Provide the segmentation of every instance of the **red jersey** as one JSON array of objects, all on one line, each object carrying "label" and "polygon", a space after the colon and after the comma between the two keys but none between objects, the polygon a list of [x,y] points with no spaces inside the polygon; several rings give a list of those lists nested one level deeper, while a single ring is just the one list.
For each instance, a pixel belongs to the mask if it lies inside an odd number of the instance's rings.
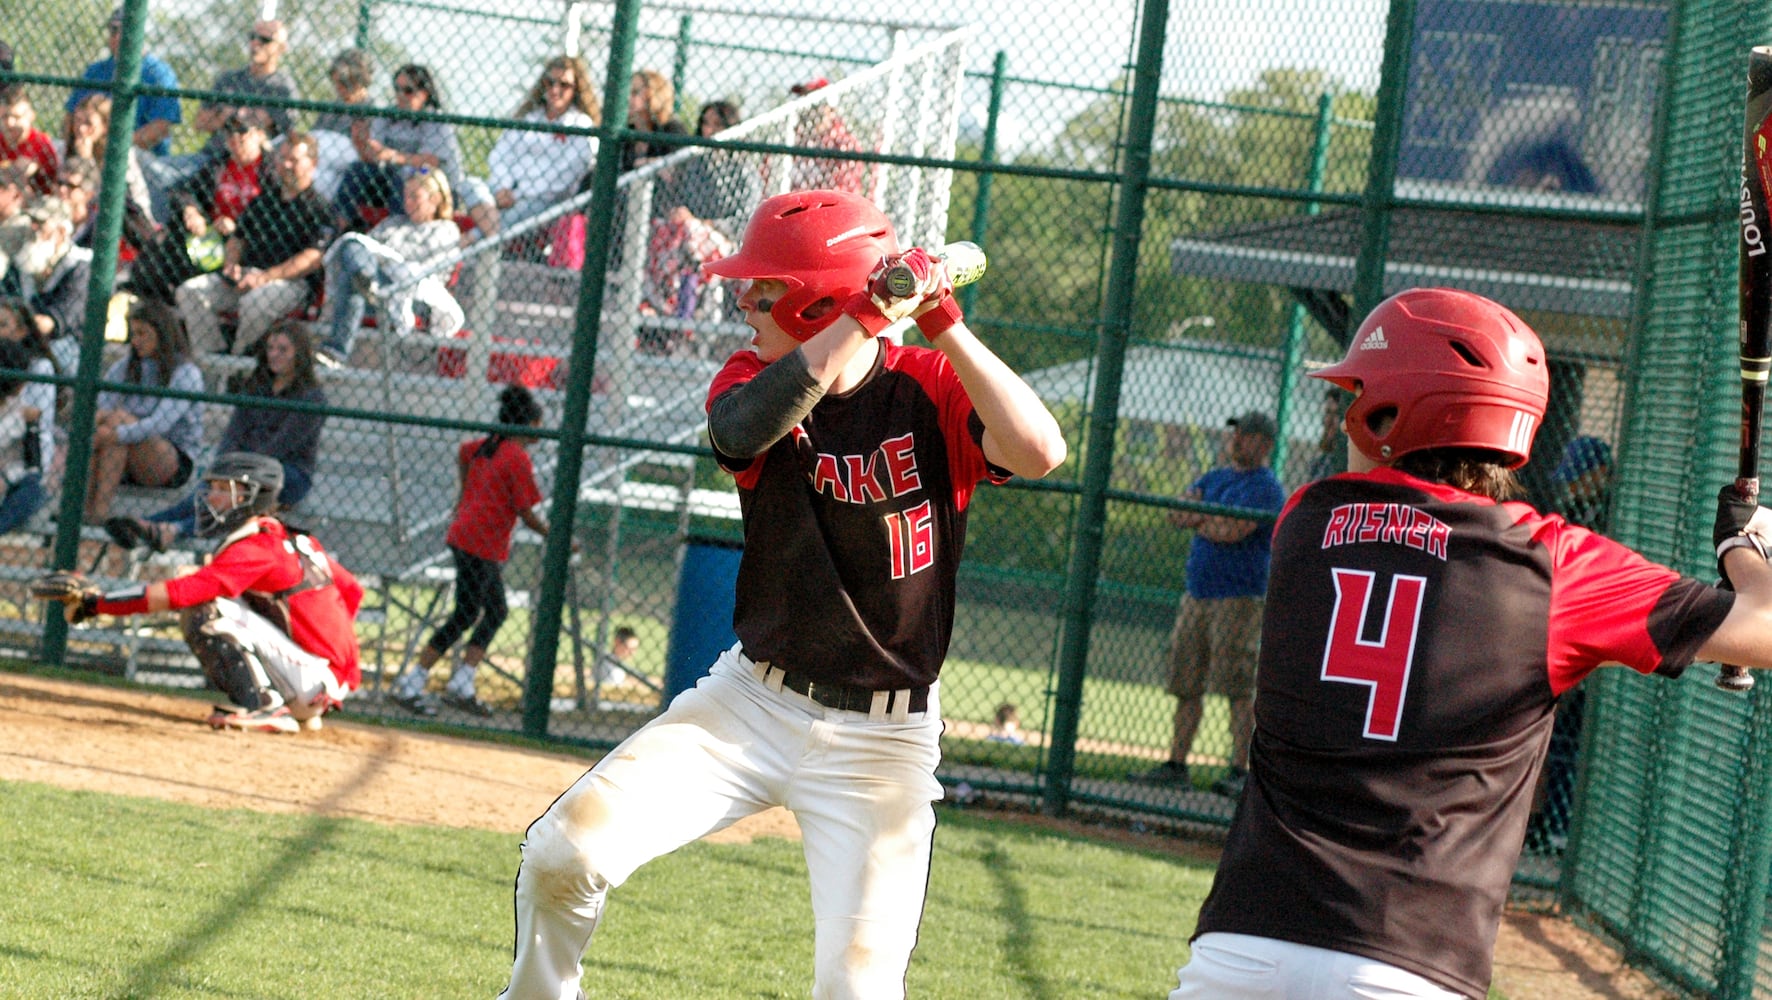
[{"label": "red jersey", "polygon": [[0,133],[0,163],[7,163],[21,158],[35,163],[37,167],[31,178],[32,187],[40,194],[49,194],[58,175],[58,157],[53,144],[46,134],[34,128],[30,130],[16,146],[12,144]]},{"label": "red jersey", "polygon": [[245,209],[261,193],[260,172],[262,160],[244,166],[230,158],[221,165],[216,174],[213,201],[213,218],[226,217],[237,221]]},{"label": "red jersey", "polygon": [[311,535],[290,531],[277,519],[259,516],[228,537],[207,564],[196,572],[166,582],[172,608],[191,607],[223,597],[239,599],[278,625],[304,650],[327,660],[336,679],[348,689],[355,690],[360,682],[359,648],[353,622],[363,596],[362,586]]},{"label": "red jersey", "polygon": [[[717,456],[737,480],[744,526],[744,548],[738,576],[734,629],[749,654],[825,681],[878,690],[925,686],[936,680],[951,636],[957,568],[963,551],[967,507],[979,481],[1006,482],[1010,473],[987,465],[981,446],[984,427],[946,357],[933,349],[899,347],[883,341],[876,365],[860,385],[845,394],[824,396],[800,424],[754,460]],[[731,356],[712,383],[707,404],[755,377],[766,366],[748,349]]]},{"label": "red jersey", "polygon": [[532,461],[524,447],[507,437],[488,458],[476,454],[485,438],[463,442],[458,451],[458,462],[462,472],[462,489],[455,516],[446,534],[448,544],[479,558],[500,563],[509,560],[512,534],[519,514],[532,508],[543,498],[534,476]]},{"label": "red jersey", "polygon": [[1382,469],[1319,480],[1293,495],[1277,524],[1261,645],[1250,777],[1196,931],[1259,935],[1376,958],[1474,998],[1486,996],[1496,934],[1548,744],[1556,699],[1604,662],[1677,677],[1727,614],[1735,596],[1650,562],[1618,543],[1520,503],[1501,503]]}]

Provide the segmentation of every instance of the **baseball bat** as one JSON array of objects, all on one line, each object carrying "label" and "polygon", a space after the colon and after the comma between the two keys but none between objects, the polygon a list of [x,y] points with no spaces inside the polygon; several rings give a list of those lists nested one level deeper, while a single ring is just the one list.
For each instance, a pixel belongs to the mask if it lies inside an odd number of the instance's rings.
[{"label": "baseball bat", "polygon": [[[1755,47],[1750,51],[1745,117],[1743,170],[1740,200],[1738,303],[1740,380],[1742,401],[1737,476],[1734,486],[1741,500],[1757,504],[1762,423],[1769,372],[1772,368],[1772,256],[1768,252],[1763,224],[1767,218],[1768,189],[1772,189],[1772,47]],[[1753,687],[1754,678],[1743,666],[1723,664],[1715,682],[1726,691],[1746,691]]]},{"label": "baseball bat", "polygon": [[[961,241],[948,244],[930,255],[946,266],[949,280],[955,288],[971,284],[980,279],[987,270],[988,260],[983,250],[976,243]],[[883,298],[903,298],[915,292],[917,279],[911,268],[901,263],[888,268],[877,280],[872,292]]]}]

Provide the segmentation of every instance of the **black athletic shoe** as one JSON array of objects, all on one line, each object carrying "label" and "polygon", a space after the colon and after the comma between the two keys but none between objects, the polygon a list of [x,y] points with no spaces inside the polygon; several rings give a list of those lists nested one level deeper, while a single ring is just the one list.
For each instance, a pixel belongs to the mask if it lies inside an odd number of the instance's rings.
[{"label": "black athletic shoe", "polygon": [[493,713],[492,707],[474,696],[460,694],[445,690],[441,697],[444,704],[456,709],[464,711],[482,717],[490,717]]},{"label": "black athletic shoe", "polygon": [[136,520],[131,517],[115,516],[106,519],[103,523],[104,530],[119,547],[128,550],[137,547],[143,540],[137,528]]},{"label": "black athletic shoe", "polygon": [[1150,770],[1130,775],[1128,780],[1140,784],[1163,787],[1187,787],[1191,785],[1189,772],[1187,764],[1172,761],[1167,761]]},{"label": "black athletic shoe", "polygon": [[416,715],[427,717],[432,717],[438,714],[437,702],[425,692],[410,696],[393,695],[392,700],[399,706]]},{"label": "black athletic shoe", "polygon": [[1233,799],[1240,799],[1247,783],[1247,771],[1241,768],[1231,767],[1227,773],[1212,784],[1211,791],[1216,794]]}]

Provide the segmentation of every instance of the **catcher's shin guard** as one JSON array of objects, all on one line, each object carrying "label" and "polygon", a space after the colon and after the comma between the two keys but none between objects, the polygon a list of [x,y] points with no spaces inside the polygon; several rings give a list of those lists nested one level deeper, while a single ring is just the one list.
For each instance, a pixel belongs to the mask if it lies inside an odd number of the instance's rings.
[{"label": "catcher's shin guard", "polygon": [[249,710],[273,706],[280,700],[256,656],[240,644],[233,636],[205,627],[221,618],[221,613],[213,602],[184,609],[179,615],[183,638],[198,660],[209,683],[217,689],[227,694],[234,704]]}]

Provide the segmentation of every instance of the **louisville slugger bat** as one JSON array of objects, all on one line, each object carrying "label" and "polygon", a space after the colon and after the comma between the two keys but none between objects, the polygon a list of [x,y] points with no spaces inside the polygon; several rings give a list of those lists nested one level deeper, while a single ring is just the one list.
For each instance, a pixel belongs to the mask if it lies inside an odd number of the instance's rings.
[{"label": "louisville slugger bat", "polygon": [[[1765,231],[1761,228],[1767,219],[1768,190],[1772,188],[1772,47],[1755,47],[1750,51],[1745,117],[1743,177],[1740,194],[1739,295],[1739,354],[1742,404],[1736,490],[1741,499],[1757,504],[1762,423],[1769,372],[1772,368],[1772,254],[1768,254]],[[1741,665],[1723,664],[1716,679],[1719,688],[1744,692],[1754,685],[1754,677]]]}]

